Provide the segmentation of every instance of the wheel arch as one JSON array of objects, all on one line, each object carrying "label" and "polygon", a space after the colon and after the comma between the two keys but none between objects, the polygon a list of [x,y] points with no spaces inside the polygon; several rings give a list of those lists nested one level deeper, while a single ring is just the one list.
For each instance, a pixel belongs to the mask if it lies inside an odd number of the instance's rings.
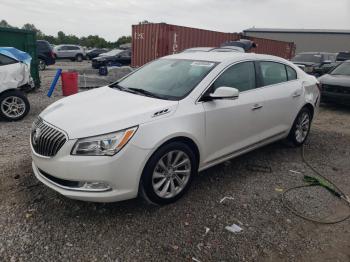
[{"label": "wheel arch", "polygon": [[17,88],[10,88],[5,90],[1,92],[0,91],[0,96],[1,96],[6,93],[13,91],[21,91]]},{"label": "wheel arch", "polygon": [[306,103],[299,111],[299,112],[304,108],[308,108],[306,109],[310,110],[311,114],[311,119],[313,119],[314,115],[315,108],[314,107],[311,103]]}]

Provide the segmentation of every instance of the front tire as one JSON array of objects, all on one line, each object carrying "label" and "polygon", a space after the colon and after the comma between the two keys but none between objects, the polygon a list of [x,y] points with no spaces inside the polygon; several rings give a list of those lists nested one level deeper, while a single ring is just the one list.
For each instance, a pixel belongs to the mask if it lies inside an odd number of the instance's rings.
[{"label": "front tire", "polygon": [[0,117],[8,121],[16,121],[20,120],[25,117],[28,113],[30,109],[30,105],[28,100],[27,98],[21,91],[17,90],[11,90],[0,95]]},{"label": "front tire", "polygon": [[291,141],[294,145],[298,147],[304,144],[309,134],[311,126],[312,115],[310,110],[306,107],[304,107],[299,113],[296,118],[294,122],[291,130],[288,137],[289,141]]},{"label": "front tire", "polygon": [[38,62],[38,67],[40,71],[44,71],[46,68],[46,64],[44,60],[43,59],[39,59]]},{"label": "front tire", "polygon": [[181,142],[171,142],[159,148],[150,158],[145,167],[142,175],[141,186],[142,193],[145,199],[150,202],[161,205],[168,204],[174,202],[183,196],[190,187],[193,177],[197,173],[198,167],[195,155],[189,146]]}]

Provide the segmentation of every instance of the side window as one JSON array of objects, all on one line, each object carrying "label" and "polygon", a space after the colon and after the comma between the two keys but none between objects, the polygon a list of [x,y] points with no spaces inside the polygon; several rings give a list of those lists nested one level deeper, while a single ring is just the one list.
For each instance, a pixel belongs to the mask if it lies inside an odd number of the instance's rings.
[{"label": "side window", "polygon": [[287,73],[288,81],[289,81],[297,79],[297,74],[295,70],[289,66],[286,65],[286,67],[285,65]]},{"label": "side window", "polygon": [[249,90],[256,88],[255,66],[253,62],[244,62],[234,65],[229,68],[222,74],[219,77],[212,85],[213,90],[223,86],[237,88],[241,92]]},{"label": "side window", "polygon": [[2,66],[16,63],[18,62],[16,60],[1,54],[0,55],[0,66]]},{"label": "side window", "polygon": [[266,86],[280,83],[285,82],[288,80],[286,71],[285,66],[284,64],[273,62],[260,62],[261,73],[263,85]]}]

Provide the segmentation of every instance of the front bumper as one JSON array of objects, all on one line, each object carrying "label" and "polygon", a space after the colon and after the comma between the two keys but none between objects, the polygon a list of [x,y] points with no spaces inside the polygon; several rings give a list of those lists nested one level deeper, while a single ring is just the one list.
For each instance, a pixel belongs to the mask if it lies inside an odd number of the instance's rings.
[{"label": "front bumper", "polygon": [[[55,156],[51,158],[41,156],[35,153],[32,147],[32,165],[35,176],[48,187],[69,198],[86,201],[97,202],[115,202],[135,198],[138,193],[139,183],[143,168],[150,151],[139,148],[131,144],[129,144],[114,156],[110,157],[104,156],[78,156],[70,155],[70,152],[76,140],[68,140]],[[101,182],[109,185],[111,189],[99,192],[96,192],[78,189],[73,185],[75,181]],[[64,185],[56,182],[59,181],[69,181],[73,182]]]},{"label": "front bumper", "polygon": [[323,102],[328,102],[341,104],[346,105],[350,105],[350,94],[345,94],[332,92],[322,91],[321,100]]}]

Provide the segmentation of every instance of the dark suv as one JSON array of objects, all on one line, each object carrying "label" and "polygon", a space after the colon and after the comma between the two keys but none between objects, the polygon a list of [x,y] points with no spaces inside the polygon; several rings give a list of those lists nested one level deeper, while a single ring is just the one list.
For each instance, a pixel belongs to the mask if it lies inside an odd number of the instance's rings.
[{"label": "dark suv", "polygon": [[39,66],[38,64],[39,70],[45,70],[46,66],[55,64],[55,57],[52,49],[50,43],[44,40],[38,40],[36,41],[37,47],[37,54],[38,60]]},{"label": "dark suv", "polygon": [[344,52],[339,52],[336,58],[336,61],[345,61],[350,60],[350,52],[348,51],[342,51]]}]

